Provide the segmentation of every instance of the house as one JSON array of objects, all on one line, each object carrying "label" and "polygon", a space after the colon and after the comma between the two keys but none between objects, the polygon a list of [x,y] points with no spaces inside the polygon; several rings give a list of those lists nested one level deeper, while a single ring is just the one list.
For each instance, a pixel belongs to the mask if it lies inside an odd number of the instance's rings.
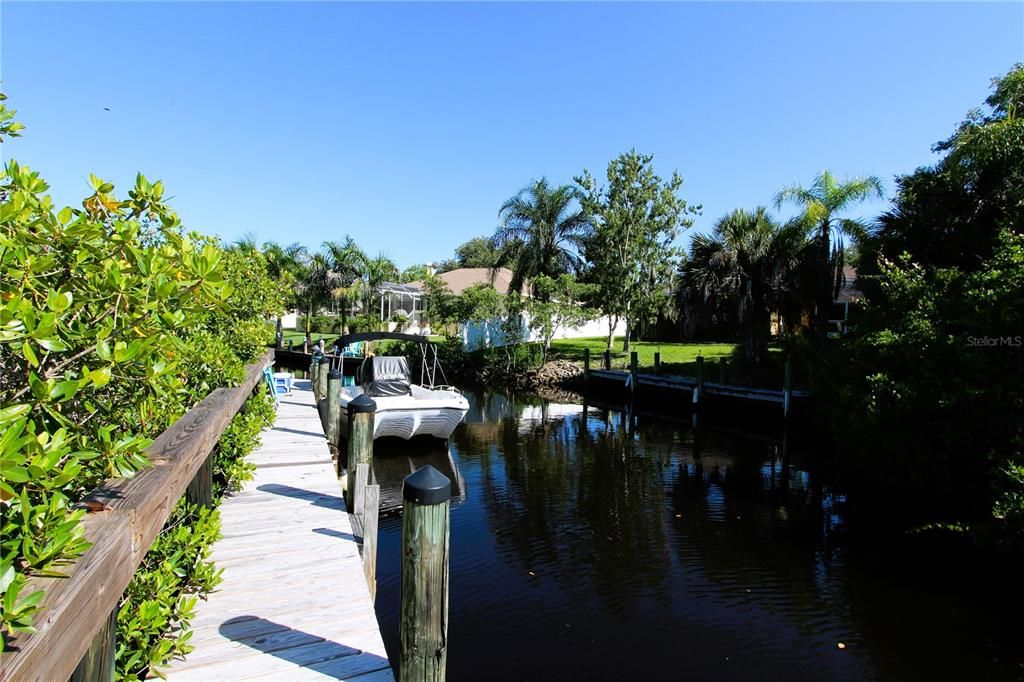
[{"label": "house", "polygon": [[828,321],[830,328],[829,337],[839,336],[847,333],[851,304],[855,304],[864,299],[863,293],[857,286],[857,272],[855,268],[846,265],[843,269],[843,283],[831,307]]}]

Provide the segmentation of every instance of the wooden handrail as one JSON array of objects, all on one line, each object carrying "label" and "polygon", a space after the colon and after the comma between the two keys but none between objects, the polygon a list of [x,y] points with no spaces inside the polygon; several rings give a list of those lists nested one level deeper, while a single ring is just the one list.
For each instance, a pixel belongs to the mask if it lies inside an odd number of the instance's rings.
[{"label": "wooden handrail", "polygon": [[83,499],[90,511],[83,521],[86,537],[93,545],[76,561],[64,569],[65,578],[32,579],[24,593],[42,589],[46,591],[41,610],[35,618],[36,633],[12,636],[0,660],[3,680],[68,680],[111,612],[117,606],[122,593],[175,506],[233,418],[263,376],[263,369],[274,361],[274,350],[269,350],[247,369],[246,377],[238,387],[217,389],[161,433],[145,451],[152,465],[129,479],[112,479]]}]

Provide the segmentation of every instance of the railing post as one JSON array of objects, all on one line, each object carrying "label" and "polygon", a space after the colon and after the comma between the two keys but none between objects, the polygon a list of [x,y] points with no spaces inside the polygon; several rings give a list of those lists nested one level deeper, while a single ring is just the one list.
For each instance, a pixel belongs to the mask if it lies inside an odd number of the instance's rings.
[{"label": "railing post", "polygon": [[660,351],[656,351],[654,354],[654,370],[655,374],[660,374],[661,368],[661,358]]},{"label": "railing post", "polygon": [[209,508],[213,508],[213,481],[212,476],[214,455],[219,449],[218,443],[206,457],[204,461],[189,484],[186,493],[186,499],[190,503]]},{"label": "railing post", "polygon": [[719,383],[725,385],[727,378],[727,358],[720,358],[718,363],[719,367]]},{"label": "railing post", "polygon": [[293,339],[289,339],[287,347],[288,352],[293,352],[294,348],[294,341]]},{"label": "railing post", "polygon": [[[354,510],[354,496],[356,467],[363,463],[370,465],[368,470],[372,472],[373,445],[373,438],[376,404],[369,396],[362,394],[348,403],[348,424],[349,430],[347,448],[347,457],[346,468],[348,473],[345,488],[345,497],[346,505],[350,512]],[[339,466],[342,461],[339,455]]]},{"label": "railing post", "polygon": [[400,682],[443,682],[446,674],[448,605],[448,582],[451,481],[432,466],[427,465],[405,478],[403,485],[403,505],[400,628]]},{"label": "railing post", "polygon": [[611,370],[611,351],[606,349],[604,352],[603,365],[605,370]]},{"label": "railing post", "polygon": [[328,374],[327,391],[327,411],[325,427],[325,431],[331,454],[337,454],[339,446],[341,384],[341,372],[337,370],[330,370]]},{"label": "railing post", "polygon": [[69,682],[110,682],[114,680],[116,654],[116,628],[118,608],[115,607],[108,616],[106,621],[98,632],[70,678]]},{"label": "railing post", "polygon": [[591,360],[590,355],[590,351],[589,347],[584,347],[584,382],[589,381],[590,375],[590,366]]}]

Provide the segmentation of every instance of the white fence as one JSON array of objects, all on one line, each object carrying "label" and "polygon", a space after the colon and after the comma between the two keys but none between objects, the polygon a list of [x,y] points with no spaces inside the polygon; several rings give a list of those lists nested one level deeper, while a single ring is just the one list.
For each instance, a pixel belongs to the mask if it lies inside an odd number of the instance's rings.
[{"label": "white fence", "polygon": [[[493,319],[485,322],[477,323],[472,322],[460,324],[460,333],[464,350],[470,350],[504,346],[504,340],[501,330],[501,320]],[[576,327],[557,329],[552,339],[564,339],[607,336],[609,319],[605,316]],[[529,327],[530,317],[524,313],[520,318],[520,334],[523,341],[533,342],[543,340],[540,334]],[[625,331],[625,322],[621,319],[615,329],[615,335],[623,335]]]}]

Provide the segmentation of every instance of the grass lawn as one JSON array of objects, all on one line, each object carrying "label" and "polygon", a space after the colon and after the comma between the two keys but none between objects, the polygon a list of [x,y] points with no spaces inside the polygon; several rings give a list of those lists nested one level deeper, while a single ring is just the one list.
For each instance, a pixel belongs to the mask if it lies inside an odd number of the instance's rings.
[{"label": "grass lawn", "polygon": [[[698,355],[704,355],[706,365],[720,358],[727,358],[733,354],[737,344],[727,343],[682,343],[632,342],[629,350],[638,352],[638,364],[641,369],[654,369],[654,352],[660,352],[663,369],[671,369],[667,365],[678,366],[681,370],[686,366],[693,366]],[[592,368],[600,367],[607,340],[603,337],[587,337],[589,338],[552,340],[551,358],[583,362],[585,347],[590,349]],[[629,368],[629,353],[621,353],[622,338],[617,336],[611,357],[612,368]]]}]

